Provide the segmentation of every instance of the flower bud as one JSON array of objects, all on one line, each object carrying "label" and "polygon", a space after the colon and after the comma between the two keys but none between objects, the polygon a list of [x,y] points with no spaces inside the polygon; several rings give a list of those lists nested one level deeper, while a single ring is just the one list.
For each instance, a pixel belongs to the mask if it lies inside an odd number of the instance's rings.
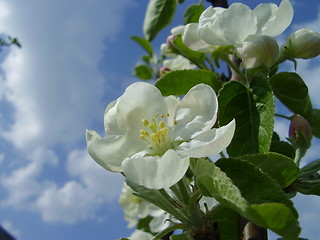
[{"label": "flower bud", "polygon": [[264,65],[270,68],[274,64],[278,56],[279,52],[279,48],[277,42],[274,38],[267,36],[263,36],[265,35],[260,36],[252,35],[244,41],[242,45],[236,49],[243,63],[246,68],[255,68]]},{"label": "flower bud", "polygon": [[168,48],[172,48],[173,46],[172,42],[171,41],[175,39],[176,36],[175,35],[172,35],[168,36],[168,37],[166,41],[166,45],[167,43]]},{"label": "flower bud", "polygon": [[312,130],[307,120],[306,120],[301,116],[297,114],[291,118],[291,120],[289,130],[289,138],[293,140],[297,140],[300,134],[302,133],[307,140],[311,140],[312,138]]},{"label": "flower bud", "polygon": [[320,34],[309,29],[300,29],[290,35],[287,41],[282,48],[282,54],[284,54],[287,58],[288,59],[299,58],[306,59],[313,58],[319,55],[320,53]]}]

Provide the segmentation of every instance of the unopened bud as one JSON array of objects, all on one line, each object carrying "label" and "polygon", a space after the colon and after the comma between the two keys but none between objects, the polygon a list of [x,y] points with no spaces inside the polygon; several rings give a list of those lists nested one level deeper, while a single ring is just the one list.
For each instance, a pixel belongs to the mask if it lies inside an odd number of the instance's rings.
[{"label": "unopened bud", "polygon": [[293,140],[297,140],[300,134],[302,133],[307,140],[311,140],[312,138],[312,130],[307,120],[305,119],[301,116],[297,114],[292,117],[289,129],[289,138]]},{"label": "unopened bud", "polygon": [[168,47],[168,48],[172,48],[173,46],[172,42],[170,42],[176,38],[176,36],[175,35],[171,35],[167,38],[166,43]]},{"label": "unopened bud", "polygon": [[320,53],[320,34],[309,29],[300,29],[290,35],[287,41],[284,45],[281,50],[283,55],[284,54],[287,58],[288,59],[298,58],[307,59],[317,57]]},{"label": "unopened bud", "polygon": [[170,68],[166,67],[162,67],[159,69],[160,75],[161,77],[165,75],[167,73],[171,71]]},{"label": "unopened bud", "polygon": [[265,65],[265,66],[270,67],[274,64],[278,56],[279,52],[279,47],[276,40],[272,37],[261,35],[263,36],[255,36],[253,35],[243,42],[241,46],[236,49],[243,63],[246,68],[254,68]]}]

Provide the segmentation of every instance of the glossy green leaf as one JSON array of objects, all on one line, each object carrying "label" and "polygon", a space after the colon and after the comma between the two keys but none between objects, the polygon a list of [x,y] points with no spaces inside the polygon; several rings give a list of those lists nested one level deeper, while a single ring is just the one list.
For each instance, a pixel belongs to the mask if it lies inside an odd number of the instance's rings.
[{"label": "glossy green leaf", "polygon": [[292,185],[293,188],[299,192],[306,195],[316,195],[320,196],[320,180],[319,175],[316,179],[312,180],[303,180],[296,182]]},{"label": "glossy green leaf", "polygon": [[149,224],[150,222],[153,218],[152,216],[148,216],[144,218],[139,220],[137,224],[137,227],[136,228],[145,232],[151,232]]},{"label": "glossy green leaf", "polygon": [[309,122],[311,126],[313,135],[318,138],[320,138],[320,109],[313,109],[312,120]]},{"label": "glossy green leaf", "polygon": [[184,23],[185,25],[189,23],[198,23],[200,15],[201,15],[204,10],[204,6],[201,4],[192,4],[185,10],[184,15]]},{"label": "glossy green leaf", "polygon": [[[293,206],[292,202],[288,198],[276,181],[249,162],[238,159],[230,158],[222,158],[216,162],[216,166],[226,173],[227,175],[232,181],[240,190],[243,197],[252,204],[259,204],[267,202],[273,202],[282,203],[291,209],[293,213],[297,216],[297,213]],[[247,157],[249,160],[251,159]],[[261,162],[261,166],[263,165]]]},{"label": "glossy green leaf", "polygon": [[293,216],[292,211],[288,207],[283,204],[279,203],[265,203],[261,204],[255,204],[251,205],[252,213],[252,218],[255,219],[255,223],[263,227],[266,226],[273,231],[278,234],[282,236],[286,239],[290,239],[294,240],[298,238],[301,230],[297,221],[297,217]]},{"label": "glossy green leaf", "polygon": [[307,177],[313,174],[318,172],[319,170],[320,172],[320,159],[316,159],[318,160],[315,160],[306,165],[300,170],[300,174],[299,177]]},{"label": "glossy green leaf", "polygon": [[280,235],[289,239],[295,239],[298,237],[300,230],[297,218],[297,214],[291,202],[280,188],[278,184],[267,175],[262,172],[251,164],[238,159],[221,159],[217,162],[226,170],[227,174],[212,162],[204,159],[198,159],[195,171],[196,184],[204,195],[213,197],[219,201],[223,205],[236,211],[246,218],[252,221],[258,225],[270,229]]},{"label": "glossy green leaf", "polygon": [[177,35],[176,38],[171,41],[176,51],[177,51],[183,56],[189,59],[189,60],[200,68],[203,69],[207,69],[206,65],[204,63],[206,56],[205,54],[197,51],[194,51],[185,46],[182,40],[182,39],[181,35]]},{"label": "glossy green leaf", "polygon": [[138,43],[149,55],[150,56],[154,55],[153,54],[153,50],[152,46],[149,41],[144,38],[143,38],[136,36],[132,36],[131,39]]},{"label": "glossy green leaf", "polygon": [[198,84],[202,83],[206,84],[210,86],[214,89],[216,93],[220,90],[221,86],[221,82],[217,79],[217,75],[211,71],[199,70],[176,70],[178,71],[173,71],[166,74],[155,83],[155,86],[160,89],[163,96],[174,95],[183,95],[187,93],[192,87]]},{"label": "glossy green leaf", "polygon": [[269,152],[271,153],[244,155],[238,158],[242,159],[252,164],[257,167],[270,176],[283,188],[289,185],[298,178],[300,170],[299,169],[292,159],[280,154]]},{"label": "glossy green leaf", "polygon": [[295,73],[282,72],[275,75],[269,79],[271,85],[274,93],[277,98],[289,109],[293,112],[299,114],[303,116],[307,119],[311,119],[312,112],[312,108],[308,92],[308,88],[307,86],[299,75]]},{"label": "glossy green leaf", "polygon": [[142,64],[139,64],[135,66],[134,69],[133,75],[143,80],[151,80],[153,76],[153,73],[152,68],[146,65]]},{"label": "glossy green leaf", "polygon": [[240,156],[244,154],[261,153],[269,151],[272,137],[274,120],[273,121],[274,107],[273,96],[270,88],[265,79],[258,79],[251,82],[252,89],[250,89],[238,81],[232,81],[225,84],[219,93],[219,122],[220,126],[228,124],[234,117],[236,120],[236,130],[232,141],[227,150],[229,156],[234,157]]},{"label": "glossy green leaf", "polygon": [[168,25],[169,25],[175,13],[177,2],[173,0],[150,0],[147,8],[143,25],[143,30],[145,38],[149,41],[152,41],[161,30]]}]

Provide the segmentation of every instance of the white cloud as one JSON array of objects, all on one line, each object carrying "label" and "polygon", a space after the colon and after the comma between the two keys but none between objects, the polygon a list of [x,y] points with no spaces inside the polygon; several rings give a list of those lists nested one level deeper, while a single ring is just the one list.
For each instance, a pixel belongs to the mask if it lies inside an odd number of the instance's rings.
[{"label": "white cloud", "polygon": [[88,187],[93,194],[99,195],[109,202],[117,200],[122,188],[123,182],[123,176],[118,173],[114,173],[107,171],[96,163],[89,155],[86,149],[82,150],[76,150],[70,153],[68,159],[67,164],[67,168],[70,175],[76,177],[80,178],[83,183]]},{"label": "white cloud", "polygon": [[119,174],[109,172],[105,170],[92,160],[86,150],[75,150],[70,153],[66,165],[68,173],[74,180],[69,180],[59,186],[52,180],[41,177],[41,173],[45,171],[46,164],[53,166],[57,165],[58,160],[52,151],[43,149],[37,149],[34,153],[29,156],[30,162],[26,165],[20,168],[14,170],[9,174],[4,174],[0,175],[0,181],[3,188],[7,190],[8,195],[1,203],[2,207],[10,207],[19,210],[26,210],[39,213],[44,221],[49,222],[57,222],[70,224],[89,219],[99,219],[96,216],[97,211],[105,204],[114,204],[118,199],[123,182],[123,177]]},{"label": "white cloud", "polygon": [[90,218],[94,217],[94,213],[101,205],[103,199],[99,199],[96,195],[91,195],[85,187],[78,183],[74,181],[68,181],[62,188],[58,188],[55,184],[50,187],[47,187],[37,200],[36,203],[37,210],[41,212],[42,217],[44,221],[51,222],[73,223]]},{"label": "white cloud", "polygon": [[105,91],[104,78],[101,74],[98,67],[105,49],[105,40],[114,39],[121,29],[124,18],[124,11],[131,1],[125,0],[114,1],[110,0],[78,1],[74,0],[66,1],[57,1],[53,0],[43,1],[34,0],[23,3],[17,0],[3,0],[2,5],[3,9],[0,13],[1,24],[0,32],[5,32],[11,35],[18,36],[23,45],[23,49],[13,49],[2,65],[5,74],[0,81],[0,88],[4,88],[6,100],[14,107],[14,121],[10,129],[6,129],[2,136],[14,143],[19,148],[26,149],[35,146],[40,143],[47,146],[51,146],[58,143],[63,143],[71,145],[84,136],[85,128],[90,126],[94,119],[101,115],[101,110],[105,107],[101,103],[101,99]]},{"label": "white cloud", "polygon": [[45,164],[53,165],[57,164],[57,159],[55,155],[52,151],[39,148],[29,155],[30,162],[26,165],[20,168],[14,170],[9,174],[0,174],[0,180],[2,187],[8,191],[8,197],[1,202],[2,206],[9,206],[21,209],[29,207],[29,203],[30,199],[40,193],[44,183],[39,182],[38,179],[42,171]]},{"label": "white cloud", "polygon": [[108,172],[94,162],[88,154],[86,150],[75,150],[68,155],[67,168],[70,175],[80,179],[79,183],[73,180],[67,182],[61,187],[59,187],[55,184],[46,187],[36,200],[35,208],[41,215],[44,221],[51,222],[59,222],[71,224],[88,219],[97,219],[96,215],[97,211],[104,203],[113,203],[118,199],[124,179],[118,174]]}]

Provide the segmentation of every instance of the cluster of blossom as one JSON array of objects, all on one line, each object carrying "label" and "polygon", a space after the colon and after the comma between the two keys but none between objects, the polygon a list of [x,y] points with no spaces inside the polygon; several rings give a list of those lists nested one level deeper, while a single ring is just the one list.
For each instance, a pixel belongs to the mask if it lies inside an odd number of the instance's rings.
[{"label": "cluster of blossom", "polygon": [[[149,189],[164,189],[171,195],[170,188],[184,178],[190,166],[190,159],[208,157],[218,154],[230,144],[235,131],[235,119],[220,128],[214,128],[217,120],[218,102],[216,94],[210,86],[203,84],[199,84],[190,89],[186,95],[181,99],[175,96],[163,97],[158,88],[151,84],[140,82],[132,84],[127,88],[122,96],[108,105],[104,115],[104,125],[106,136],[102,137],[95,131],[87,130],[86,135],[88,152],[96,162],[109,171],[122,173],[128,181],[135,183]],[[285,31],[291,22],[293,15],[293,9],[289,0],[283,0],[279,7],[274,4],[260,4],[253,10],[241,3],[232,4],[228,9],[208,7],[201,15],[198,23],[192,23],[174,28],[166,43],[161,46],[162,54],[172,59],[164,61],[161,72],[185,69],[194,69],[198,67],[188,59],[175,52],[172,42],[176,35],[181,35],[183,44],[192,50],[207,54],[211,54],[221,46],[229,46],[235,56],[241,60],[242,66],[248,69],[264,66],[270,68],[286,60],[293,60],[297,58],[309,59],[320,55],[320,35],[308,29],[301,29],[291,34],[284,45],[280,48],[275,38]],[[142,219],[148,216],[153,217],[149,224],[151,232],[158,232],[169,226],[171,222],[165,220],[177,221],[166,212],[148,202],[133,195],[133,190],[125,184],[119,202],[124,209],[125,219],[129,222],[128,227],[134,227]],[[310,134],[311,129],[307,128],[299,115],[290,128],[290,136],[295,139],[299,131],[306,135]],[[152,234],[137,230],[131,235],[130,240],[149,240],[153,238]],[[200,201],[207,201],[199,206],[213,207],[214,198],[207,199],[203,197]]]},{"label": "cluster of blossom", "polygon": [[183,42],[187,47],[195,51],[207,53],[213,53],[219,46],[233,46],[235,50],[235,55],[242,60],[243,66],[248,69],[260,67],[264,65],[269,68],[288,59],[291,60],[298,58],[307,59],[317,57],[320,53],[320,35],[309,29],[301,29],[294,32],[289,36],[285,44],[279,48],[275,37],[284,32],[291,23],[293,16],[293,9],[289,0],[283,0],[279,7],[274,4],[261,4],[252,10],[247,6],[241,3],[234,3],[228,9],[217,7],[209,7],[202,13],[199,19],[199,23],[190,23],[184,26],[179,26],[171,30],[172,35],[168,37],[167,43],[161,46],[162,53],[166,56],[174,58],[165,62],[164,66],[171,70],[195,68],[184,57],[172,55],[172,46],[170,42],[176,36],[181,34]]}]

